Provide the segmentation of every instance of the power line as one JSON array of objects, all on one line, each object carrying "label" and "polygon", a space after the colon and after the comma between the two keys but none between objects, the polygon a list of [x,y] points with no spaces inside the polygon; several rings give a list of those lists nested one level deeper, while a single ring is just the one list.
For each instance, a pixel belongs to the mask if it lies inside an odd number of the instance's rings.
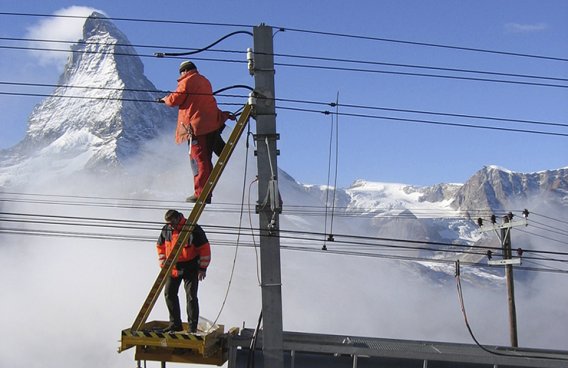
[{"label": "power line", "polygon": [[[379,74],[386,74],[406,76],[439,78],[457,80],[513,84],[519,85],[560,88],[568,88],[568,85],[561,84],[543,83],[515,80],[510,80],[486,78],[470,77],[454,75],[450,75],[419,73],[395,71],[372,69],[318,65],[283,63],[275,62],[274,65],[278,66],[313,69],[338,71],[357,72]],[[0,46],[0,49],[29,50],[36,51],[65,52],[93,54],[93,53],[110,54],[118,56],[126,56],[147,58],[150,57],[154,59],[155,55],[121,53],[112,51],[106,52],[86,50],[74,50],[33,47],[11,46]],[[504,73],[454,69],[453,71],[457,71],[471,73],[495,75],[523,78],[563,81],[564,82],[568,81],[566,78],[547,77],[528,75]],[[239,63],[246,63],[246,60],[219,59],[194,57],[193,60]],[[429,67],[419,65],[399,64],[392,64],[392,66],[440,70],[450,71],[450,68]],[[375,62],[373,64],[386,65],[389,63],[381,63]],[[170,58],[180,58],[177,56],[167,56]],[[320,59],[315,56],[314,59]]]},{"label": "power line", "polygon": [[568,58],[523,53],[500,51],[487,49],[466,47],[460,46],[440,44],[393,39],[359,35],[343,33],[319,31],[315,30],[289,28],[279,27],[287,31],[311,34],[355,39],[384,42],[408,45],[430,47],[454,50],[477,52],[499,55],[520,57],[567,62]]},{"label": "power line", "polygon": [[563,241],[556,239],[540,234],[539,234],[522,229],[518,229],[517,231],[533,236],[538,237],[542,239],[553,241],[564,245],[568,245],[565,241]]},{"label": "power line", "polygon": [[531,223],[534,224],[539,225],[541,226],[536,226],[537,229],[540,229],[555,233],[564,236],[568,236],[568,230],[561,229],[557,227],[551,226],[551,225],[532,220]]},{"label": "power line", "polygon": [[[439,48],[444,49],[464,51],[484,53],[499,55],[541,59],[546,60],[567,62],[567,58],[516,52],[511,52],[477,48],[452,45],[424,42],[413,41],[378,37],[344,33],[285,27],[277,26],[280,31],[303,33],[308,34],[374,41],[416,46]],[[225,27],[253,28],[253,25],[247,24],[230,23],[208,22],[189,21],[143,18],[108,17],[104,18],[115,21],[140,22],[146,23],[173,24]],[[0,12],[1,16],[20,16],[35,17],[87,19],[90,16],[63,15],[34,13],[12,12]]]},{"label": "power line", "polygon": [[[157,49],[178,50],[193,51],[197,51],[200,49],[177,46],[150,45],[127,43],[119,43],[121,42],[114,43],[91,41],[86,41],[82,40],[76,41],[61,40],[32,38],[16,37],[0,37],[0,40],[9,41],[37,42],[40,43],[57,43],[73,45],[95,45],[115,47],[118,46],[123,47],[127,47]],[[230,53],[246,54],[246,51],[236,50],[210,49],[209,52]],[[53,51],[66,51],[61,49],[56,49]],[[68,53],[72,49],[67,49]],[[155,58],[157,56],[151,55]]]},{"label": "power line", "polygon": [[[453,117],[490,120],[506,122],[510,122],[540,125],[549,126],[568,127],[568,123],[548,122],[535,120],[517,119],[491,116],[487,116],[468,114],[460,114],[444,112],[439,112],[424,110],[418,110],[394,108],[344,103],[337,104],[337,106],[345,108],[351,108],[386,111],[417,114],[434,115]],[[275,98],[276,101],[299,103],[303,104],[324,105],[326,106],[335,107],[336,103],[308,100],[281,98]]]},{"label": "power line", "polygon": [[553,221],[562,223],[563,224],[568,225],[568,220],[559,219],[558,217],[554,217],[538,213],[532,212],[531,215],[538,216],[545,218],[545,219]]},{"label": "power line", "polygon": [[545,87],[564,88],[568,88],[568,85],[559,84],[543,83],[520,81],[482,78],[435,74],[420,73],[402,72],[359,68],[339,67],[303,64],[281,63],[274,62],[274,66],[279,66],[301,68],[338,71],[357,72],[377,74],[386,74],[407,76],[426,77],[439,78],[457,80],[462,80],[484,82],[500,83],[521,85]]},{"label": "power line", "polygon": [[[416,123],[443,126],[448,126],[464,128],[469,128],[511,132],[555,136],[568,137],[568,133],[550,132],[534,130],[487,126],[468,124],[444,122],[420,119],[413,119],[396,117],[349,113],[346,112],[334,113],[327,111],[281,106],[276,106],[277,109],[301,112],[324,114],[326,115],[335,114],[342,116],[382,120],[387,120],[410,123]],[[155,99],[143,99],[119,97],[100,97],[90,96],[62,95],[34,93],[14,92],[8,92],[0,91],[0,95],[13,96],[38,97],[66,98],[73,99],[84,99],[93,100],[116,101],[141,102],[155,103]],[[228,103],[220,103],[220,105],[233,105]]]},{"label": "power line", "polygon": [[[0,81],[0,85],[28,87],[46,87],[60,89],[58,88],[67,89],[82,89],[84,90],[130,92],[139,92],[157,94],[155,93],[167,94],[175,92],[173,91],[150,89],[141,89],[121,87],[116,87],[75,85],[40,83],[16,82],[4,81]],[[225,87],[212,93],[214,95],[221,97],[248,98],[248,96],[244,95],[221,94],[219,93],[228,90],[238,88],[244,88],[250,90],[254,90],[250,87],[245,85],[232,85],[234,86]],[[176,92],[185,95],[205,95],[210,96],[210,93],[198,93],[194,92],[190,93],[184,93]],[[88,96],[88,98],[95,98],[97,97]],[[155,99],[150,101],[155,102]]]},{"label": "power line", "polygon": [[[92,207],[103,207],[133,209],[156,209],[165,210],[172,206],[182,206],[184,210],[189,208],[186,202],[180,202],[175,200],[161,199],[152,200],[133,198],[128,199],[112,197],[59,195],[22,193],[18,192],[0,192],[7,197],[0,197],[0,201],[5,202],[51,205],[63,205],[77,207],[87,206]],[[363,207],[352,208],[339,206],[335,206],[338,216],[352,218],[376,217],[380,213],[382,219],[396,218],[403,219],[407,217],[413,221],[418,215],[422,218],[440,218],[464,220],[469,220],[469,216],[456,214],[452,211],[438,209],[434,210],[408,207],[409,213],[391,214],[382,210],[377,211],[373,208]],[[286,205],[287,213],[309,216],[324,216],[325,206]],[[227,202],[219,202],[217,206],[211,208],[211,212],[235,212],[235,204]],[[487,217],[494,213],[491,211],[470,209],[468,212]],[[495,214],[506,214],[504,213],[495,212]]]},{"label": "power line", "polygon": [[[438,78],[454,80],[461,80],[483,82],[499,83],[530,86],[561,88],[568,88],[568,85],[547,83],[542,83],[523,81],[471,77],[450,75],[404,72],[373,69],[341,67],[318,65],[299,64],[287,63],[282,63],[275,62],[274,66],[294,67],[299,68],[337,71],[356,72],[378,74],[385,74],[405,76],[423,77]],[[94,54],[92,53],[110,54],[118,56],[125,56],[147,58],[155,58],[155,55],[141,54],[133,54],[113,52],[105,52],[85,50],[67,50],[46,48],[32,47],[0,46],[0,49],[9,49],[22,50],[43,51],[66,52]],[[246,63],[246,60],[219,59],[211,58],[193,57],[194,60],[219,62],[242,63]],[[534,76],[531,78],[540,78]]]},{"label": "power line", "polygon": [[[281,245],[282,250],[307,252],[314,253],[361,257],[386,259],[419,263],[433,263],[450,264],[455,262],[452,260],[435,258],[417,257],[398,255],[351,251],[335,250],[322,251],[321,249],[287,245]],[[23,231],[19,229],[0,229],[0,234],[51,237],[78,238],[99,240],[132,241],[152,241],[156,239],[137,236],[124,236],[113,234],[74,233],[42,230],[27,230]],[[529,267],[520,267],[522,270],[530,272],[539,272],[563,274],[568,274],[568,270],[547,267],[543,268]],[[493,266],[486,265],[473,262],[461,261],[461,264],[480,269],[487,268],[492,268]],[[257,246],[254,244],[241,242],[240,246],[252,248]],[[225,246],[234,246],[234,242],[224,242]]]},{"label": "power line", "polygon": [[[357,251],[353,245],[385,249],[390,249],[399,251],[404,250],[412,250],[449,251],[437,248],[434,249],[416,246],[404,246],[391,244],[371,243],[363,243],[359,240],[344,240],[337,243],[344,244],[349,247],[343,251],[336,247],[329,253],[395,259],[426,262],[442,262],[439,259],[419,258],[406,256],[388,255]],[[154,239],[139,236],[133,237],[128,235],[97,233],[71,232],[44,230],[35,230],[30,231],[18,229],[10,229],[2,228],[0,233],[11,234],[42,236],[54,236],[75,237],[95,239],[116,240],[148,241]],[[281,233],[300,234],[317,234],[317,238],[313,238],[293,236],[282,236],[286,240],[293,240],[293,244],[298,244],[298,241],[305,242],[321,242],[321,234],[295,231],[282,230]],[[125,228],[128,230],[141,229],[130,224],[137,221],[117,219],[96,219],[96,227],[102,227],[99,222],[124,223],[129,224]],[[88,223],[76,223],[77,219],[82,219],[74,216],[63,216],[65,219],[64,224],[69,225],[73,225],[88,226]],[[533,269],[525,268],[529,271],[538,271],[562,273],[568,273],[557,268],[550,268],[542,270],[534,268]],[[395,239],[385,239],[391,241],[398,242],[420,244],[424,244],[428,242]],[[294,250],[313,251],[308,248],[300,247],[286,246],[285,249]],[[568,260],[562,260],[551,258],[544,259],[544,257],[535,258],[540,261],[545,260],[567,263]],[[223,230],[224,231],[208,231],[211,233],[230,235],[235,232]],[[378,239],[370,237],[357,237],[350,235],[345,238],[370,239]],[[551,253],[562,255],[564,254],[560,252],[534,251],[536,253]],[[25,214],[26,216],[37,217],[49,217],[49,216],[34,214]],[[224,229],[235,229],[231,227],[215,226],[211,228]],[[467,254],[471,251],[463,250],[456,253]],[[482,248],[486,249],[492,247],[483,247],[471,246],[468,248]],[[156,227],[146,229],[155,231]],[[450,246],[455,246],[455,244],[444,244]],[[480,253],[472,252],[471,253],[480,255]],[[473,262],[474,265],[483,266]],[[531,259],[531,257],[525,257],[525,259]],[[447,264],[447,260],[442,261]],[[437,243],[430,242],[432,245]]]},{"label": "power line", "polygon": [[[20,192],[6,191],[1,191],[0,194],[6,197],[0,197],[0,201],[9,202],[20,202],[38,204],[71,205],[75,207],[80,206],[104,206],[128,208],[165,209],[164,204],[168,203],[174,206],[182,205],[186,208],[187,203],[177,200],[164,198],[156,199],[111,197],[107,196],[95,196]],[[506,214],[510,211],[495,211],[487,209],[468,209],[469,215],[450,215],[450,213],[455,213],[455,210],[433,209],[406,207],[409,213],[403,213],[390,216],[388,214],[383,218],[401,218],[408,217],[414,219],[416,215],[423,217],[434,218],[440,217],[454,219],[461,219],[468,220],[472,217],[484,217],[488,218],[493,214],[501,216]],[[296,213],[322,215],[324,210],[324,206],[306,205],[287,205],[287,210]],[[341,209],[345,214],[358,216],[372,212],[373,217],[384,211],[381,210],[373,212],[374,208],[366,207],[359,207],[353,208],[346,206],[336,206],[336,209]],[[228,202],[221,202],[218,204],[224,206],[223,210],[229,210],[233,204]],[[132,205],[137,202],[143,203],[144,205]],[[510,212],[522,212],[522,210],[514,210]],[[151,205],[155,203],[160,206]]]},{"label": "power line", "polygon": [[[155,230],[162,224],[157,222],[128,220],[112,218],[94,218],[74,216],[47,215],[26,213],[0,212],[0,222],[21,223],[66,226],[78,226],[132,230]],[[335,234],[337,244],[390,248],[400,250],[420,250],[437,252],[441,251],[449,253],[485,255],[486,250],[495,250],[500,248],[495,247],[438,242],[422,240],[401,239],[339,234]],[[281,238],[296,241],[321,241],[323,233],[281,229]],[[203,227],[223,230],[220,234],[229,234],[240,233],[242,227],[217,226],[201,224]],[[525,253],[545,255],[568,256],[568,252],[563,252],[543,250],[525,250]],[[568,260],[551,259],[549,261],[568,262]],[[482,252],[474,252],[478,249]]]},{"label": "power line", "polygon": [[[493,71],[477,70],[458,68],[452,68],[413,64],[389,63],[385,62],[362,60],[313,56],[306,55],[280,54],[277,53],[273,56],[311,60],[326,61],[353,64],[376,65],[403,68],[407,68],[431,70],[451,72],[461,73],[484,74],[488,75],[510,77],[534,79],[538,79],[567,82],[568,79],[556,77],[531,75],[500,72]],[[364,68],[363,71],[367,71]]]},{"label": "power line", "polygon": [[[517,119],[491,116],[487,116],[468,114],[460,114],[419,110],[391,108],[387,107],[364,105],[343,103],[339,104],[320,101],[285,98],[275,98],[274,101],[290,102],[303,104],[322,105],[334,107],[374,110],[428,115],[465,118],[489,120],[516,123],[530,124],[546,126],[561,127],[568,127],[567,123],[549,122],[535,120]],[[44,87],[78,89],[140,92],[157,93],[170,93],[172,91],[125,88],[119,88],[96,86],[82,86],[59,84],[39,83],[0,81],[0,85],[7,85],[31,87]],[[225,88],[213,93],[215,95],[222,97],[247,98],[248,96],[244,95],[222,94],[217,94],[227,89]],[[247,87],[250,91],[253,88]]]},{"label": "power line", "polygon": [[[170,24],[195,25],[206,26],[236,27],[243,27],[252,28],[253,25],[229,23],[209,22],[188,21],[155,19],[151,18],[137,18],[115,17],[109,17],[105,16],[105,19],[116,21],[136,22],[147,23]],[[12,12],[0,12],[0,15],[11,16],[45,17],[50,18],[63,18],[86,19],[90,18],[90,16],[69,15],[53,14],[30,13]]]},{"label": "power line", "polygon": [[[496,76],[548,80],[553,81],[568,82],[567,78],[510,73],[459,68],[452,68],[411,64],[392,63],[375,61],[352,59],[325,57],[318,56],[275,53],[270,56],[308,60],[312,60],[341,63],[371,65],[430,70],[460,73],[481,74]],[[176,50],[184,49],[188,51],[173,53],[158,53],[162,57],[183,56],[204,51],[240,54],[245,54],[247,51],[235,50],[231,50],[209,49],[211,45],[207,47],[198,49],[194,48],[153,45],[129,44],[97,42],[79,42],[60,40],[30,38],[0,37],[0,40],[48,43],[58,43],[88,45],[98,45],[115,47],[119,46],[145,48]],[[42,51],[52,50],[53,51],[70,52],[71,50],[52,49],[42,48]],[[251,33],[244,31],[237,31],[224,37],[225,38],[235,33]],[[9,46],[0,46],[0,48],[12,48]],[[121,54],[119,55],[138,56],[131,54]],[[360,71],[370,71],[365,68]],[[83,52],[78,50],[73,50],[76,52]],[[142,55],[147,58],[150,55]],[[429,76],[440,76],[438,75],[426,75]],[[21,47],[20,48],[27,49],[27,47]],[[493,81],[491,80],[482,80],[485,81]]]},{"label": "power line", "polygon": [[[361,118],[396,121],[401,122],[426,124],[442,126],[448,126],[466,128],[484,129],[488,130],[513,132],[555,136],[568,137],[568,133],[550,132],[533,130],[486,126],[458,123],[454,123],[417,119],[401,118],[397,117],[381,116],[365,114],[359,114],[343,112],[340,112],[339,115]],[[328,115],[333,113],[326,111],[281,106],[276,106],[277,109],[311,113],[315,113]]]},{"label": "power line", "polygon": [[[155,59],[156,57],[150,54],[142,54],[134,53],[136,54],[118,52],[114,51],[102,51],[83,50],[61,49],[34,47],[12,46],[6,46],[0,45],[0,49],[22,50],[37,51],[62,52],[68,53],[89,54],[100,54],[105,55],[124,56],[129,57],[150,58]],[[247,60],[221,59],[210,58],[196,57],[192,57],[192,60],[205,61],[221,62],[234,63],[247,63]],[[173,57],[171,58],[182,59],[181,57]]]}]

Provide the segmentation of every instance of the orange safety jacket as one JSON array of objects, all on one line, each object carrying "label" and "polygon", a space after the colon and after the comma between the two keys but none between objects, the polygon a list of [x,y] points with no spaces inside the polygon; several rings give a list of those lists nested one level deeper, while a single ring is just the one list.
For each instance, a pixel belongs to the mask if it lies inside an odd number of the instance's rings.
[{"label": "orange safety jacket", "polygon": [[[192,233],[188,240],[188,243],[184,245],[178,258],[177,262],[185,262],[192,261],[198,258],[198,263],[200,271],[206,271],[211,259],[211,251],[209,243],[205,233],[201,227],[196,224]],[[161,268],[163,263],[170,255],[178,239],[183,226],[186,222],[186,218],[182,217],[175,229],[169,224],[164,225],[157,242],[157,250]],[[177,268],[172,269],[172,276],[177,278]]]},{"label": "orange safety jacket", "polygon": [[207,78],[199,74],[196,69],[185,74],[178,79],[178,84],[176,90],[163,99],[167,106],[179,106],[177,126],[175,136],[175,140],[177,144],[184,142],[189,140],[190,135],[205,135],[221,128],[229,116],[229,114],[220,110],[213,95],[211,84]]}]

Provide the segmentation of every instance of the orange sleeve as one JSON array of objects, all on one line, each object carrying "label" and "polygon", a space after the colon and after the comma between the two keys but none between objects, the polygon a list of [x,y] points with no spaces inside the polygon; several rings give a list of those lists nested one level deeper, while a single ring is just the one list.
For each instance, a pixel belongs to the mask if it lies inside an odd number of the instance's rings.
[{"label": "orange sleeve", "polygon": [[187,78],[178,83],[176,90],[168,95],[163,99],[166,105],[171,106],[169,107],[175,106],[179,106],[183,104],[187,100],[189,91],[188,92]]},{"label": "orange sleeve", "polygon": [[211,251],[209,242],[206,243],[197,248],[199,255],[199,266],[201,270],[206,270],[210,263],[211,259]]},{"label": "orange sleeve", "polygon": [[162,264],[166,259],[165,245],[157,243],[156,245],[158,256],[159,261],[161,266]]}]

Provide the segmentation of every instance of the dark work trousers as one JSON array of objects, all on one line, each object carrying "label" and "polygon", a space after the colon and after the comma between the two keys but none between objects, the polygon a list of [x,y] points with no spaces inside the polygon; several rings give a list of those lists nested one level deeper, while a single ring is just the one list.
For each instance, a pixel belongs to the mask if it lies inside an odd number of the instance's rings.
[{"label": "dark work trousers", "polygon": [[221,135],[221,134],[225,127],[225,125],[222,125],[224,126],[217,131],[210,134],[212,135],[208,135],[208,139],[207,143],[210,147],[210,151],[214,152],[218,157],[220,156],[225,145],[225,143]]},{"label": "dark work trousers", "polygon": [[197,327],[199,315],[198,290],[198,257],[194,260],[186,262],[179,262],[175,265],[178,272],[178,277],[169,276],[166,280],[164,291],[167,306],[169,313],[170,323],[177,326],[182,326],[180,307],[178,295],[179,288],[183,280],[186,297],[188,321],[190,330],[195,330]]}]

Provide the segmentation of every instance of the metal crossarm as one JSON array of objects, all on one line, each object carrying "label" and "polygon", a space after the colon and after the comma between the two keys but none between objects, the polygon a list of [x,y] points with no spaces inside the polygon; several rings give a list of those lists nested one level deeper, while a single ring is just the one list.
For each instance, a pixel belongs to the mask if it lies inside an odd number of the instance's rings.
[{"label": "metal crossarm", "polygon": [[134,332],[140,330],[145,323],[157,299],[159,294],[163,288],[167,277],[171,272],[180,254],[184,244],[186,244],[199,218],[205,207],[207,199],[216,185],[227,163],[237,144],[252,113],[252,105],[246,104],[225,146],[212,171],[206,184],[192,210],[171,253],[164,263],[142,307],[131,328]]}]

